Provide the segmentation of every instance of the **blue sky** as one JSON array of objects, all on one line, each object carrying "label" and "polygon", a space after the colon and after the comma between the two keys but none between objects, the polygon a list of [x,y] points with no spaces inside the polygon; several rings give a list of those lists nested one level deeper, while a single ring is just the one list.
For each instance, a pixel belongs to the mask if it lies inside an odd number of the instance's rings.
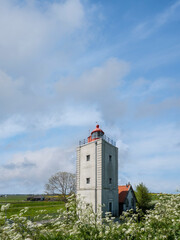
[{"label": "blue sky", "polygon": [[66,171],[75,172],[76,148],[79,140],[88,136],[90,130],[94,130],[97,121],[107,135],[116,140],[119,151],[119,184],[125,184],[130,181],[134,187],[142,181],[152,192],[162,192],[175,193],[180,187],[180,76],[179,70],[180,54],[180,1],[167,0],[151,1],[120,1],[56,0],[47,1],[29,0],[0,0],[0,128],[0,193],[40,193],[44,192],[44,186],[50,176],[58,171]]}]

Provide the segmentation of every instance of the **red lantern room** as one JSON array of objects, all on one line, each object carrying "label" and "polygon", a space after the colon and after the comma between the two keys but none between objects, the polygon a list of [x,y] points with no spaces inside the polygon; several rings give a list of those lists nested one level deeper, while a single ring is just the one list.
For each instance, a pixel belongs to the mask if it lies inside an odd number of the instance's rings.
[{"label": "red lantern room", "polygon": [[104,133],[99,127],[99,125],[96,125],[96,129],[94,129],[91,133],[91,134],[88,138],[88,143],[94,141],[95,140],[103,137]]}]

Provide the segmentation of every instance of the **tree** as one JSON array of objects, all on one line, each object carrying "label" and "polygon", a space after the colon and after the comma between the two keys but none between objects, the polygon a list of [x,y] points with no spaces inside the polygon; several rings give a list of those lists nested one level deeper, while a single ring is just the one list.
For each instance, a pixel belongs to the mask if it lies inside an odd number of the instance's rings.
[{"label": "tree", "polygon": [[65,198],[67,194],[70,194],[75,193],[76,187],[76,175],[68,172],[57,172],[57,173],[53,175],[49,178],[48,182],[45,186],[46,193],[51,194],[62,194],[64,198]]},{"label": "tree", "polygon": [[137,205],[141,210],[142,208],[143,213],[144,212],[150,207],[151,196],[150,196],[148,188],[142,183],[140,183],[140,184],[136,186],[136,191]]}]

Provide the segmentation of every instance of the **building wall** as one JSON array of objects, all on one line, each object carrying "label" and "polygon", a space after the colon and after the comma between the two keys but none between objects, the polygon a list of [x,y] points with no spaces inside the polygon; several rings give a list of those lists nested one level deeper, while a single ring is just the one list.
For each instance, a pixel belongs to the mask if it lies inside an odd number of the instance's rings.
[{"label": "building wall", "polygon": [[[87,203],[91,203],[95,212],[96,212],[99,205],[105,204],[105,208],[103,208],[104,213],[105,212],[109,211],[109,202],[112,202],[113,209],[113,215],[118,215],[118,149],[101,138],[97,140],[84,145],[77,148],[77,168],[76,172],[77,176],[77,194],[84,198]],[[85,183],[87,178],[90,178],[90,184]],[[90,159],[91,160],[87,161],[87,155],[90,155]],[[110,177],[112,179],[112,183],[110,185],[109,181]],[[109,155],[111,155],[111,163],[109,160]]]},{"label": "building wall", "polygon": [[[103,188],[102,197],[102,203],[105,204],[104,212],[109,212],[109,202],[112,202],[112,210],[113,215],[118,215],[118,148],[117,148],[114,146],[105,141],[103,141],[102,144],[102,156],[103,154],[102,160],[103,158],[102,167],[102,190]],[[111,162],[109,158],[109,157],[111,154]],[[112,183],[109,182],[110,178],[111,178]]]},{"label": "building wall", "polygon": [[[102,143],[101,145],[99,141],[94,141],[77,148],[77,168],[76,172],[77,176],[77,194],[81,195],[87,203],[91,203],[95,212],[96,211],[99,204],[100,206],[102,201],[101,197],[102,195],[101,193],[102,189],[101,188],[101,177],[102,153]],[[89,184],[85,183],[87,178],[90,178],[90,182]],[[90,155],[90,159],[88,162],[87,159],[87,155]]]},{"label": "building wall", "polygon": [[[123,204],[123,209],[124,211],[132,209],[135,211],[136,209],[136,200],[134,196],[133,190],[130,188],[130,190],[128,192],[126,199],[125,204]],[[132,202],[132,198],[133,200],[133,205]],[[127,205],[127,201],[128,199],[128,203]]]}]

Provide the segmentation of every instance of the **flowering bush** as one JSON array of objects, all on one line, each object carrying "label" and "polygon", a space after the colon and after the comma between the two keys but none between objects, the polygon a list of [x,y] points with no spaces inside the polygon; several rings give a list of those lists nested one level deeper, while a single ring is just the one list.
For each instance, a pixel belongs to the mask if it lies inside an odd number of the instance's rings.
[{"label": "flowering bush", "polygon": [[12,215],[11,218],[5,221],[5,210],[9,206],[4,204],[1,208],[0,217],[0,222],[4,222],[3,226],[0,227],[0,239],[5,240],[19,240],[23,239],[30,240],[46,240],[44,239],[55,240],[105,240],[128,239],[176,239],[180,239],[180,194],[178,195],[169,195],[161,196],[154,209],[147,211],[146,215],[141,216],[141,210],[137,210],[135,214],[131,211],[125,212],[120,218],[120,220],[112,218],[111,213],[106,213],[106,218],[101,217],[102,213],[100,209],[96,215],[93,211],[91,206],[86,206],[85,202],[75,199],[72,195],[66,205],[66,210],[58,209],[58,217],[54,219],[47,215],[44,218],[41,222],[32,222],[22,215],[27,211],[27,208],[21,210],[19,214]]}]

